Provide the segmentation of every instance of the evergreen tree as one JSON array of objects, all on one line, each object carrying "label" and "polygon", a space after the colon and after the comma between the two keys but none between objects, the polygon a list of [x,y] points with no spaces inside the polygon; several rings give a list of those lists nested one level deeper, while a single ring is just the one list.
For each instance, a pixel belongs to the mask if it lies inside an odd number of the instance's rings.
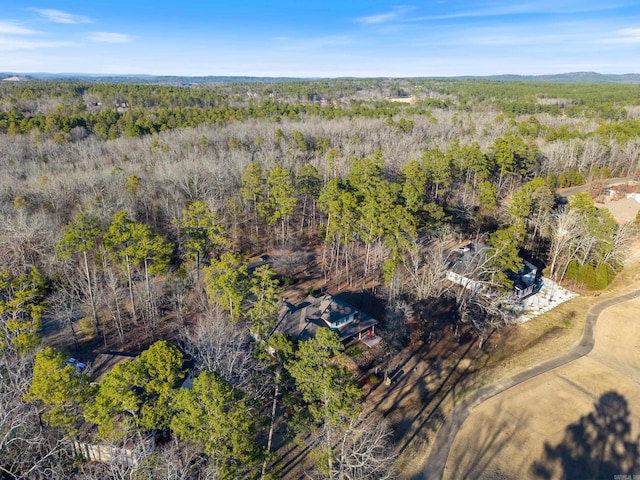
[{"label": "evergreen tree", "polygon": [[142,266],[145,279],[147,312],[149,323],[152,333],[155,325],[155,310],[151,291],[150,280],[151,275],[160,273],[166,270],[170,259],[170,255],[173,250],[173,245],[165,242],[161,236],[152,232],[149,226],[129,220],[126,210],[115,213],[112,223],[103,238],[104,244],[111,259],[119,264],[125,272],[128,283],[133,319],[137,319],[133,286],[135,269]]},{"label": "evergreen tree", "polygon": [[71,364],[67,363],[65,355],[47,346],[36,354],[33,370],[33,377],[31,385],[25,399],[29,401],[37,400],[41,402],[47,407],[43,415],[46,422],[53,427],[61,427],[71,434],[76,433],[79,426],[79,421],[83,405],[92,396],[94,388],[90,384],[89,378],[76,370]]},{"label": "evergreen tree", "polygon": [[47,280],[33,267],[29,273],[14,276],[8,271],[0,272],[0,352],[7,350],[21,353],[25,353],[40,344],[40,338],[37,333],[42,328],[42,317],[45,304],[44,300],[47,289]]},{"label": "evergreen tree", "polygon": [[120,363],[107,373],[98,386],[98,391],[93,401],[85,407],[85,417],[88,421],[97,425],[100,435],[106,438],[123,437],[136,425],[143,430],[159,430],[168,426],[174,413],[172,402],[185,376],[182,354],[176,347],[165,341],[158,341],[131,361]]},{"label": "evergreen tree", "polygon": [[415,214],[424,209],[425,205],[425,198],[427,187],[427,172],[421,163],[415,160],[412,160],[403,167],[402,171],[404,178],[402,194],[405,200],[405,204],[408,211]]},{"label": "evergreen tree", "polygon": [[243,301],[247,298],[249,286],[248,264],[237,254],[228,252],[223,254],[217,259],[212,260],[211,265],[205,268],[205,280],[207,293],[210,301],[216,303],[229,313],[230,318],[235,322],[243,315],[242,306]]},{"label": "evergreen tree", "polygon": [[279,303],[282,294],[282,290],[279,286],[279,282],[275,277],[275,273],[269,265],[261,265],[252,273],[250,283],[251,285],[249,290],[253,297],[253,303],[251,307],[247,312],[247,316],[251,322],[252,332],[256,338],[263,338],[271,333],[278,319]]},{"label": "evergreen tree", "polygon": [[488,256],[488,261],[491,266],[492,279],[494,283],[500,286],[505,290],[510,290],[513,286],[513,282],[508,278],[507,273],[510,272],[516,273],[522,268],[523,263],[518,251],[517,244],[517,239],[510,229],[501,229],[491,234],[488,243],[489,247]]},{"label": "evergreen tree", "polygon": [[275,225],[279,221],[281,225],[282,245],[283,249],[286,241],[286,234],[289,218],[293,213],[297,200],[295,196],[295,188],[292,181],[290,173],[280,165],[276,165],[269,173],[267,180],[267,190],[268,194],[267,201],[261,204],[258,209],[261,214],[270,226]]},{"label": "evergreen tree", "polygon": [[227,237],[225,228],[219,223],[217,214],[209,209],[205,203],[201,201],[195,201],[182,211],[182,216],[175,221],[179,225],[180,234],[185,237],[184,244],[188,258],[195,258],[196,264],[196,278],[199,282],[201,263],[207,261],[207,256],[213,251],[217,253],[231,244]]},{"label": "evergreen tree", "polygon": [[480,183],[478,189],[478,199],[481,207],[488,209],[494,208],[497,204],[497,191],[496,187],[490,181],[485,181]]},{"label": "evergreen tree", "polygon": [[[310,164],[304,164],[299,170],[296,176],[296,188],[298,193],[302,198],[302,207],[300,232],[302,233],[305,226],[305,222],[313,228],[315,219],[316,203],[322,187],[322,180],[316,168]],[[311,221],[307,223],[307,212],[309,203],[311,203]]]},{"label": "evergreen tree", "polygon": [[176,412],[171,422],[171,428],[180,439],[200,445],[214,467],[218,479],[252,478],[256,476],[256,469],[264,453],[255,445],[255,420],[241,391],[230,386],[218,374],[204,371],[195,378],[191,389],[181,389],[173,402],[173,406]]},{"label": "evergreen tree", "polygon": [[421,158],[422,163],[427,172],[429,181],[435,186],[434,195],[436,199],[437,199],[442,189],[445,189],[449,187],[452,175],[452,168],[451,159],[443,152],[438,149],[432,149],[424,152]]},{"label": "evergreen tree", "polygon": [[257,162],[252,162],[245,167],[242,173],[242,186],[240,189],[240,193],[243,199],[251,204],[254,215],[254,223],[256,237],[259,233],[258,226],[258,217],[260,208],[265,196],[265,182],[261,166]]},{"label": "evergreen tree", "polygon": [[340,342],[336,333],[327,328],[319,328],[314,338],[299,343],[298,349],[294,357],[287,365],[287,369],[295,381],[297,391],[301,394],[303,399],[306,404],[312,421],[317,425],[322,427],[325,435],[320,448],[322,458],[321,469],[331,478],[334,471],[334,458],[333,449],[335,448],[333,432],[335,428],[343,427],[348,421],[356,418],[361,408],[356,404],[360,395],[360,391],[350,371],[337,363],[333,357],[343,351],[344,347]]},{"label": "evergreen tree", "polygon": [[73,255],[78,253],[82,254],[82,266],[87,288],[87,293],[89,298],[93,323],[97,336],[101,335],[101,330],[97,313],[97,308],[95,294],[95,275],[92,275],[89,268],[89,256],[93,251],[102,232],[99,226],[96,218],[83,213],[79,213],[62,229],[63,237],[57,244],[55,249],[60,258],[69,258]]}]

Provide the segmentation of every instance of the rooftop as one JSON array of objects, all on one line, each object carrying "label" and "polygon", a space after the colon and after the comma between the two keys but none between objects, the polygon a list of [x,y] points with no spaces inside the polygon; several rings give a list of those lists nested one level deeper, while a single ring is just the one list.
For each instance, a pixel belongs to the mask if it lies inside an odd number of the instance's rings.
[{"label": "rooftop", "polygon": [[338,322],[343,319],[353,317],[349,322],[332,329],[338,334],[341,341],[346,340],[378,324],[378,321],[341,299],[331,295],[325,295],[317,298],[312,296],[306,297],[300,304],[296,305],[285,303],[280,319],[274,330],[277,333],[287,334],[299,340],[306,340],[314,337],[318,328],[327,327]]}]

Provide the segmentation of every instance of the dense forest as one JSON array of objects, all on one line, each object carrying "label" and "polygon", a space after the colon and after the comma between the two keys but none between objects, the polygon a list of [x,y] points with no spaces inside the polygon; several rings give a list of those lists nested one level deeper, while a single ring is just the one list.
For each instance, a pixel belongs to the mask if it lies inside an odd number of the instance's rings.
[{"label": "dense forest", "polygon": [[[640,85],[515,82],[479,80],[339,79],[331,80],[230,83],[186,86],[56,81],[0,82],[0,251],[0,478],[274,478],[305,473],[310,478],[394,478],[394,425],[380,418],[364,400],[359,378],[372,371],[383,371],[396,351],[440,335],[446,326],[456,336],[473,335],[481,348],[489,332],[513,321],[510,272],[519,271],[524,257],[537,263],[549,278],[577,289],[604,289],[620,270],[637,230],[633,222],[622,226],[593,200],[609,177],[637,177],[640,169]],[[374,298],[383,340],[377,360],[358,361],[358,347],[344,346],[329,328],[303,342],[273,332],[284,298],[299,300],[306,294],[359,292]],[[492,295],[479,295],[446,280],[452,248],[471,241],[486,243],[488,257],[465,274],[491,286]],[[85,462],[77,454],[78,441],[143,452],[142,461]],[[297,471],[284,471],[278,455],[290,448],[311,453]],[[115,351],[133,354],[104,373],[91,365],[98,354]],[[557,189],[585,184],[593,187],[564,201]]]}]

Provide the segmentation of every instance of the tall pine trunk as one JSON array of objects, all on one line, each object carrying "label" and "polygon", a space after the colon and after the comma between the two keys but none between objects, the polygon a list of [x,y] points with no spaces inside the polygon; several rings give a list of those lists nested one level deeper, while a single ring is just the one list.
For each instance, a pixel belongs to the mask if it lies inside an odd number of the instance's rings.
[{"label": "tall pine trunk", "polygon": [[130,260],[127,254],[125,258],[126,266],[126,271],[128,283],[129,293],[131,304],[132,318],[135,324],[137,322],[137,316],[135,304],[135,299],[133,289],[133,283],[132,276]]},{"label": "tall pine trunk", "polygon": [[88,255],[85,249],[83,252],[84,267],[85,275],[87,282],[88,290],[92,312],[92,318],[94,325],[96,336],[103,334],[103,341],[106,345],[106,338],[104,337],[104,333],[99,321],[97,313],[97,309],[93,285],[92,277],[89,269],[88,260]]},{"label": "tall pine trunk", "polygon": [[[270,426],[268,434],[267,447],[267,454],[271,453],[273,435],[275,426],[276,415],[277,409],[277,398],[279,394],[279,382],[280,372],[276,373],[275,387],[272,402],[271,417]],[[267,463],[267,458],[264,459],[262,467],[261,478],[265,478]]]}]

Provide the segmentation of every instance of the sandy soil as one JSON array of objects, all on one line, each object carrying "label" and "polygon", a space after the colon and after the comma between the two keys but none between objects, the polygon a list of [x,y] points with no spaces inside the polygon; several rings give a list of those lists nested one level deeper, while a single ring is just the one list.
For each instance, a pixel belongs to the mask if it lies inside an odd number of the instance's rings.
[{"label": "sandy soil", "polygon": [[596,207],[601,208],[607,208],[611,213],[618,223],[626,223],[635,220],[636,216],[640,210],[640,202],[631,198],[624,198],[619,200],[607,200],[603,203],[596,203]]},{"label": "sandy soil", "polygon": [[[482,404],[469,416],[456,437],[445,468],[444,479],[560,478],[577,478],[578,470],[567,471],[569,463],[575,468],[585,467],[578,461],[570,463],[588,451],[597,450],[601,445],[592,445],[587,438],[576,443],[574,433],[587,431],[584,426],[607,425],[607,419],[597,412],[595,406],[607,392],[614,392],[621,397],[610,395],[605,398],[620,399],[622,407],[625,401],[630,409],[627,416],[621,408],[615,409],[624,417],[618,426],[628,422],[631,430],[626,437],[634,448],[638,446],[637,437],[640,430],[640,406],[636,401],[640,394],[640,298],[611,307],[603,312],[597,323],[595,345],[591,353],[569,364],[546,373],[506,391]],[[615,431],[603,431],[603,437],[615,442],[624,436],[622,431],[616,439]],[[619,474],[626,473],[621,460]],[[561,456],[552,453],[564,452]]]}]

